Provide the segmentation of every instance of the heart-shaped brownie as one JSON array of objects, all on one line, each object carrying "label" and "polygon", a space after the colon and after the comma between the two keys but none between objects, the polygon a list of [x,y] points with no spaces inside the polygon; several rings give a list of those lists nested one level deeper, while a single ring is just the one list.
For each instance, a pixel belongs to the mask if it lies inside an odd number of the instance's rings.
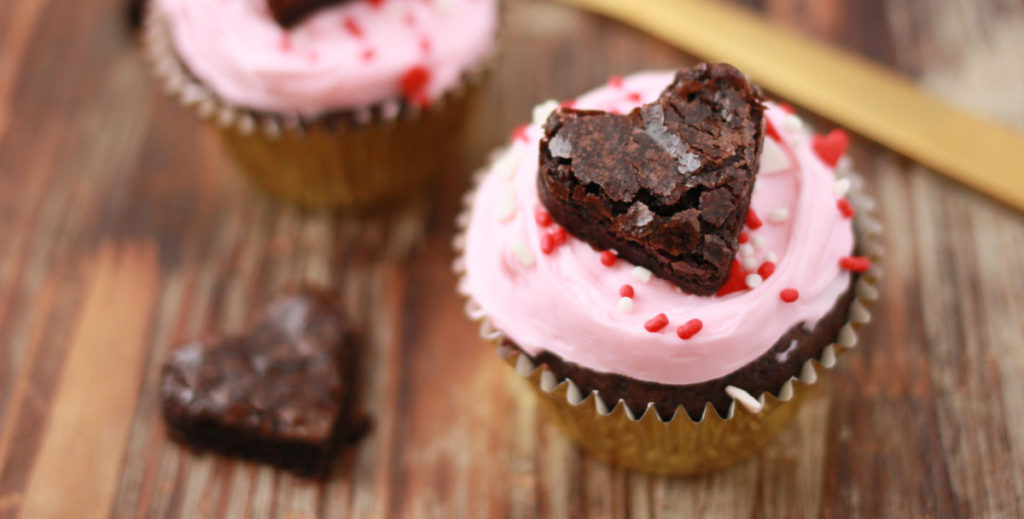
[{"label": "heart-shaped brownie", "polygon": [[267,0],[267,4],[274,19],[283,27],[288,27],[296,23],[316,10],[326,6],[341,2],[347,0]]},{"label": "heart-shaped brownie", "polygon": [[735,67],[723,64],[703,64],[680,72],[655,102],[638,107],[626,115],[564,108],[555,111],[546,122],[540,146],[539,197],[555,221],[599,250],[614,249],[619,256],[694,294],[713,295],[727,279],[749,205],[763,143],[764,111],[761,94]]},{"label": "heart-shaped brownie", "polygon": [[175,350],[163,368],[161,386],[164,415],[173,436],[196,447],[208,448],[264,461],[309,474],[322,473],[328,466],[345,431],[353,353],[350,330],[332,294],[308,289],[282,296],[270,304],[251,328],[241,336],[192,341]]}]

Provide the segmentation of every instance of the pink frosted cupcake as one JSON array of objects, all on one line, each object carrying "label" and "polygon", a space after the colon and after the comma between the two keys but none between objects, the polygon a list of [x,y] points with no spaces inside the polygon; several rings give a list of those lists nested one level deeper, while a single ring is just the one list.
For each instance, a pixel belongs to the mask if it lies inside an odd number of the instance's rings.
[{"label": "pink frosted cupcake", "polygon": [[[641,470],[664,473],[693,473],[727,465],[762,448],[789,420],[809,385],[856,341],[856,328],[869,320],[865,305],[875,297],[876,224],[864,214],[866,204],[844,154],[846,134],[816,135],[786,107],[760,101],[760,93],[730,66],[712,65],[679,72],[649,72],[611,80],[608,84],[563,104],[550,102],[535,108],[533,119],[481,174],[466,213],[461,216],[457,269],[470,316],[483,322],[483,335],[499,343],[499,351],[530,380],[567,434],[595,456]],[[729,250],[720,279],[699,269],[711,269],[721,250]]]},{"label": "pink frosted cupcake", "polygon": [[362,0],[312,3],[301,16],[277,16],[291,23],[286,27],[277,22],[266,0],[153,0],[147,22],[147,44],[157,70],[173,93],[214,122],[245,173],[263,187],[280,196],[313,207],[363,207],[398,198],[422,187],[444,160],[447,152],[457,150],[468,101],[493,57],[498,20],[498,0]]}]

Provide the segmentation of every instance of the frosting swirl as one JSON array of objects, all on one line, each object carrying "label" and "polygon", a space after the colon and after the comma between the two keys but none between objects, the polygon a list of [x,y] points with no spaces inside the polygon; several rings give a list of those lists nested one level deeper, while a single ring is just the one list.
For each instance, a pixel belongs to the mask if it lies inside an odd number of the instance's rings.
[{"label": "frosting swirl", "polygon": [[[465,237],[465,273],[462,287],[499,330],[532,356],[545,350],[592,370],[619,374],[642,380],[675,385],[693,384],[725,376],[761,356],[788,330],[798,324],[812,325],[826,314],[849,286],[850,274],[839,266],[840,259],[851,254],[855,244],[852,221],[837,208],[837,181],[833,170],[817,157],[801,121],[777,105],[769,104],[766,116],[781,139],[767,137],[751,205],[764,224],[746,228],[747,240],[736,257],[752,273],[769,261],[776,267],[765,279],[750,279],[751,288],[721,296],[703,297],[682,293],[674,285],[622,260],[610,262],[586,243],[569,236],[565,244],[545,253],[541,245],[546,228],[534,214],[539,205],[536,183],[540,126],[554,106],[536,110],[534,123],[524,128],[481,180],[474,198]],[[626,112],[640,104],[653,101],[672,80],[672,72],[640,73],[589,92],[574,102],[576,108]],[[676,329],[696,318],[702,323],[700,330],[683,340]],[[644,323],[663,313],[670,323],[654,333],[646,330]],[[620,288],[629,284],[634,294],[629,302],[621,302]],[[793,302],[783,301],[782,291],[794,288],[800,296]]]},{"label": "frosting swirl", "polygon": [[225,101],[249,109],[314,116],[338,110],[361,108],[400,96],[415,96],[418,103],[429,103],[460,83],[463,73],[482,64],[492,54],[497,23],[498,0],[440,0],[429,2],[406,0],[369,1],[357,0],[320,9],[290,29],[283,29],[272,19],[264,0],[159,0],[156,7],[169,29],[178,56],[193,73]]}]

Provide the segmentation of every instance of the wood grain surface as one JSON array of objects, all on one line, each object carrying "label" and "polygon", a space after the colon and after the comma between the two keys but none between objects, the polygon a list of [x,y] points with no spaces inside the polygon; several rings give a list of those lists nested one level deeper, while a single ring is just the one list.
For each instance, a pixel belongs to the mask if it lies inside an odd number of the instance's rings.
[{"label": "wood grain surface", "polygon": [[[0,3],[0,519],[91,517],[257,518],[370,517],[1024,517],[1024,216],[877,147],[855,139],[852,153],[877,201],[887,234],[884,289],[874,323],[819,396],[810,402],[781,440],[747,463],[699,478],[663,478],[624,472],[581,456],[538,412],[534,398],[481,340],[463,313],[450,270],[452,221],[467,175],[541,99],[571,97],[617,73],[689,65],[695,59],[628,28],[542,0],[510,0],[505,19],[503,59],[475,119],[471,145],[431,198],[390,213],[357,217],[308,214],[266,200],[234,174],[213,133],[160,92],[126,33],[119,0],[5,0]],[[258,465],[187,452],[167,440],[159,415],[156,386],[160,365],[172,346],[205,330],[238,331],[250,312],[282,288],[305,280],[339,287],[367,338],[362,363],[362,404],[374,420],[359,447],[343,455],[331,480],[316,484]],[[784,23],[900,70],[950,102],[1024,129],[1024,2],[1017,0],[747,0],[744,4]]]}]

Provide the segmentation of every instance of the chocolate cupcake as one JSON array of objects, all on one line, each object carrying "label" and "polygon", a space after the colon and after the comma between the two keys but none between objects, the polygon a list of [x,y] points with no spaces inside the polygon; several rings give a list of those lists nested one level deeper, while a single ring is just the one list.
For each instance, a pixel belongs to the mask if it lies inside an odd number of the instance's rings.
[{"label": "chocolate cupcake", "polygon": [[498,20],[498,0],[447,0],[443,2],[357,0],[153,0],[147,20],[147,48],[157,70],[170,91],[216,125],[230,151],[248,177],[271,193],[309,207],[369,207],[419,191],[457,149],[469,103],[493,57]]},{"label": "chocolate cupcake", "polygon": [[617,79],[570,102],[544,104],[479,178],[459,225],[457,270],[470,317],[482,321],[483,335],[499,343],[499,352],[533,384],[566,433],[595,456],[639,470],[662,473],[693,473],[728,465],[759,450],[790,420],[809,385],[856,341],[856,329],[870,318],[865,305],[876,297],[877,224],[863,213],[867,206],[845,157],[846,133],[817,136],[787,107],[762,100],[760,91],[730,65],[704,65],[678,72],[647,72]]}]

